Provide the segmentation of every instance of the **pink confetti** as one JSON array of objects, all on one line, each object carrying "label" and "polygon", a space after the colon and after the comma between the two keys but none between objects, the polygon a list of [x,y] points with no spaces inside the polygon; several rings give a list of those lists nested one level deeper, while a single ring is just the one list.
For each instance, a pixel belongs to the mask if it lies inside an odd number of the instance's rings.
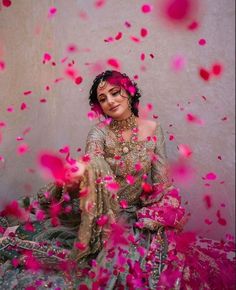
[{"label": "pink confetti", "polygon": [[222,74],[223,70],[223,68],[221,64],[217,63],[216,63],[212,65],[212,69],[211,70],[213,75],[218,76]]},{"label": "pink confetti", "polygon": [[178,182],[182,184],[187,184],[193,179],[194,175],[194,170],[187,161],[187,159],[180,159],[170,164],[170,173],[174,180],[174,181]]},{"label": "pink confetti", "polygon": [[[68,44],[67,50],[69,53],[73,53],[78,51],[78,49],[76,45],[74,44],[70,44],[69,46]],[[64,60],[61,61],[62,63],[66,60],[63,61]]]},{"label": "pink confetti", "polygon": [[41,103],[46,103],[47,101],[47,99],[43,98],[41,99],[40,100]]},{"label": "pink confetti", "polygon": [[204,221],[207,225],[211,225],[213,223],[212,220],[208,219],[205,219]]},{"label": "pink confetti", "polygon": [[172,135],[169,135],[169,140],[172,141],[174,140],[174,135],[170,134]]},{"label": "pink confetti", "polygon": [[120,189],[120,185],[116,182],[110,182],[106,184],[106,187],[109,191],[116,192]]},{"label": "pink confetti", "polygon": [[218,210],[216,214],[216,215],[218,218],[218,223],[223,226],[226,226],[227,225],[227,221],[223,218],[221,216],[220,210]]},{"label": "pink confetti", "polygon": [[189,24],[187,28],[190,30],[194,30],[198,28],[199,27],[199,23],[197,21],[193,21],[193,22]]},{"label": "pink confetti", "polygon": [[217,176],[214,172],[210,172],[206,174],[205,179],[210,180],[214,180],[218,177]]},{"label": "pink confetti", "polygon": [[0,71],[3,71],[5,68],[5,62],[2,60],[0,60]]},{"label": "pink confetti", "polygon": [[204,46],[206,44],[206,40],[202,38],[203,39],[199,39],[198,43],[200,44],[198,45]]},{"label": "pink confetti", "polygon": [[7,108],[7,111],[10,113],[14,112],[14,108],[15,107],[11,106]]},{"label": "pink confetti", "polygon": [[170,1],[165,1],[165,10],[164,12],[166,17],[173,21],[181,21],[185,20],[190,17],[189,16],[191,12],[192,6],[193,1],[189,0],[168,0]]},{"label": "pink confetti", "polygon": [[127,175],[126,178],[126,182],[131,185],[133,185],[135,183],[135,179],[134,176],[130,175]]},{"label": "pink confetti", "polygon": [[197,116],[189,113],[189,114],[186,115],[186,118],[187,122],[192,123],[193,123],[197,124],[202,125],[204,124],[203,120],[202,120]]},{"label": "pink confetti", "polygon": [[101,227],[102,227],[107,224],[108,220],[108,216],[106,215],[102,215],[97,219],[96,223]]},{"label": "pink confetti", "polygon": [[120,69],[120,64],[118,60],[114,58],[111,58],[107,60],[107,64],[111,66],[116,69]]},{"label": "pink confetti", "polygon": [[50,61],[52,57],[51,56],[49,53],[44,53],[43,58],[43,64],[45,64],[45,63]]},{"label": "pink confetti", "polygon": [[204,68],[200,68],[199,70],[199,74],[201,78],[205,81],[208,81],[210,77],[210,73]]},{"label": "pink confetti", "polygon": [[184,57],[182,56],[174,56],[171,61],[171,68],[175,71],[179,71],[183,70],[186,64],[186,61]]},{"label": "pink confetti", "polygon": [[66,170],[64,161],[58,156],[56,154],[48,152],[43,152],[39,154],[38,159],[38,163],[40,167],[44,172],[45,173],[51,177],[56,181],[60,182],[65,181],[66,177]]},{"label": "pink confetti", "polygon": [[12,4],[13,3],[9,0],[2,0],[2,2],[3,6],[8,7],[10,7]]},{"label": "pink confetti", "polygon": [[33,93],[31,92],[33,91],[26,91],[22,93],[25,95],[25,96]]},{"label": "pink confetti", "polygon": [[75,248],[81,250],[82,251],[86,249],[86,245],[80,242],[76,242],[74,245]]},{"label": "pink confetti", "polygon": [[125,209],[126,208],[128,207],[128,204],[126,200],[120,200],[119,205],[120,203],[121,208]]},{"label": "pink confetti", "polygon": [[51,17],[55,16],[57,12],[57,8],[55,7],[50,7],[48,12],[48,16]]},{"label": "pink confetti", "polygon": [[24,143],[20,144],[17,148],[17,153],[18,155],[22,155],[28,152],[29,150],[28,144]]},{"label": "pink confetti", "polygon": [[42,210],[37,210],[36,213],[36,219],[39,221],[43,221],[45,218],[46,217],[44,211]]},{"label": "pink confetti", "polygon": [[94,2],[96,8],[100,8],[104,6],[106,2],[105,0],[96,0],[95,3]]},{"label": "pink confetti", "polygon": [[140,42],[140,39],[134,36],[130,36],[130,38],[133,42],[138,43]]},{"label": "pink confetti", "polygon": [[79,76],[75,78],[75,84],[79,85],[83,82],[83,78],[80,76]]},{"label": "pink confetti", "polygon": [[63,148],[59,149],[59,152],[62,153],[66,153],[66,154],[70,152],[70,147],[68,146],[64,146]]},{"label": "pink confetti", "polygon": [[181,155],[187,158],[188,158],[192,155],[192,151],[190,147],[188,145],[184,144],[180,144],[179,146],[178,144],[178,149]]},{"label": "pink confetti", "polygon": [[23,102],[21,105],[20,109],[23,110],[24,110],[28,108],[26,103]]},{"label": "pink confetti", "polygon": [[142,35],[140,36],[144,38],[145,37],[148,35],[148,30],[145,28],[141,28],[140,35]]},{"label": "pink confetti", "polygon": [[143,4],[141,8],[142,13],[146,13],[144,14],[149,13],[151,12],[153,7],[149,4],[145,3],[147,4]]},{"label": "pink confetti", "polygon": [[212,199],[210,195],[205,195],[204,197],[204,201],[206,205],[207,210],[208,209],[212,207]]},{"label": "pink confetti", "polygon": [[141,61],[144,61],[145,59],[145,53],[141,53],[140,57]]},{"label": "pink confetti", "polygon": [[126,21],[125,22],[125,26],[128,28],[132,27],[131,26],[130,22]]},{"label": "pink confetti", "polygon": [[115,40],[120,40],[122,37],[122,32],[117,32],[119,33],[115,36]]}]

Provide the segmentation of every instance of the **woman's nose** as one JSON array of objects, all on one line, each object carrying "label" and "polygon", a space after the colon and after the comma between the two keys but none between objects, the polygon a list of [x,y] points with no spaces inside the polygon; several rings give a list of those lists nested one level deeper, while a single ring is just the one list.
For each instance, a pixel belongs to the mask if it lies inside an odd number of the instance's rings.
[{"label": "woman's nose", "polygon": [[113,96],[109,95],[107,97],[107,101],[109,104],[113,104],[114,103],[114,99]]}]

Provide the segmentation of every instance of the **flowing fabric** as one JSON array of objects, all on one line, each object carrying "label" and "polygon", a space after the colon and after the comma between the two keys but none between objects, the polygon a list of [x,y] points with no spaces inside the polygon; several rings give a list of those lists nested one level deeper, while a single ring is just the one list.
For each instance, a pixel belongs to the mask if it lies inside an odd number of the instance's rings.
[{"label": "flowing fabric", "polygon": [[[164,136],[161,126],[157,123],[154,134],[146,139],[137,141],[128,153],[123,153],[116,136],[109,127],[100,122],[89,132],[86,144],[86,154],[87,166],[84,174],[79,183],[69,187],[51,183],[40,190],[36,197],[21,200],[22,207],[28,215],[28,221],[17,225],[13,219],[9,208],[2,212],[1,222],[1,232],[8,231],[12,225],[17,227],[15,232],[3,237],[0,244],[1,264],[0,289],[69,289],[235,289],[235,249],[233,243],[218,242],[198,237],[193,233],[185,233],[181,231],[185,221],[185,213],[178,189],[174,188],[169,179]],[[43,214],[43,218],[39,218],[39,213]]]}]

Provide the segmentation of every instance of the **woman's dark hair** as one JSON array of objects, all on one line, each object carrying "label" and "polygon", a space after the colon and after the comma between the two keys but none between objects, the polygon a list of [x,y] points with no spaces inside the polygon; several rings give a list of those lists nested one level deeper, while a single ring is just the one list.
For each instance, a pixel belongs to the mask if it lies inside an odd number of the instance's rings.
[{"label": "woman's dark hair", "polygon": [[104,114],[103,113],[97,98],[97,90],[98,86],[101,81],[107,81],[112,84],[114,84],[123,88],[127,93],[131,100],[131,110],[134,115],[138,117],[138,109],[139,99],[141,95],[139,88],[138,88],[136,83],[129,78],[125,73],[121,73],[117,71],[111,70],[107,70],[97,75],[93,82],[92,86],[89,93],[89,103],[92,109],[96,112],[100,114]]}]

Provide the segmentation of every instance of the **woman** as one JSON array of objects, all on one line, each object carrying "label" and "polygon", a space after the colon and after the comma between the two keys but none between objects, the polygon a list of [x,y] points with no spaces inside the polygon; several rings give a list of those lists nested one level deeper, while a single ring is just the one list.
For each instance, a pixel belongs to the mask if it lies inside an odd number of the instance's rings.
[{"label": "woman", "polygon": [[[233,264],[228,259],[225,250],[231,251],[222,244],[218,250],[209,243],[207,249],[202,249],[193,233],[180,234],[184,219],[184,210],[181,206],[179,193],[170,182],[166,158],[164,134],[159,123],[142,119],[138,116],[138,108],[140,93],[135,82],[131,81],[127,75],[114,71],[106,71],[96,77],[91,88],[89,100],[93,110],[104,116],[104,120],[98,124],[89,132],[86,145],[86,156],[76,164],[82,170],[63,186],[56,184],[49,185],[47,189],[42,189],[38,196],[39,206],[49,217],[41,222],[33,222],[34,232],[29,232],[22,226],[18,227],[15,233],[2,238],[1,245],[4,263],[2,269],[3,277],[0,281],[1,289],[24,289],[23,286],[30,286],[40,289],[60,287],[62,289],[107,289],[233,289]],[[60,212],[58,226],[51,225],[59,206]],[[9,263],[9,258],[13,258],[14,270]],[[28,201],[26,208],[30,209],[32,202]],[[12,278],[17,273],[17,278],[12,282]],[[50,193],[49,199],[44,192]],[[9,222],[2,219],[2,223]],[[25,248],[28,252],[21,251]]]}]

